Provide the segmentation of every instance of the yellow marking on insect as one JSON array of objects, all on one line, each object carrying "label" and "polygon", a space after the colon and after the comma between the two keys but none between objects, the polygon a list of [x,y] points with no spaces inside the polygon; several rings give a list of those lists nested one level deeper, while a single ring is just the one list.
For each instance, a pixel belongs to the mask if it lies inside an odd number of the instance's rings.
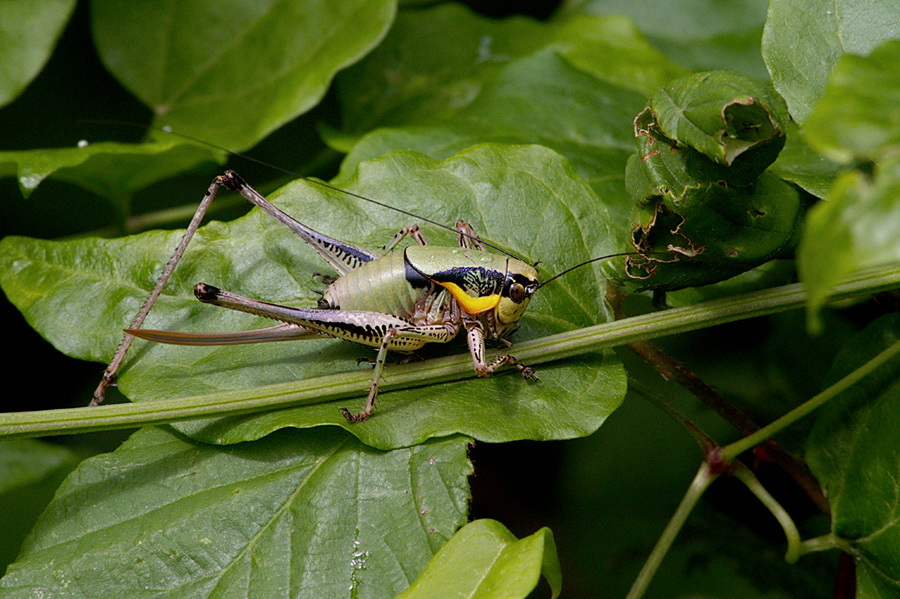
[{"label": "yellow marking on insect", "polygon": [[499,294],[477,297],[473,297],[467,294],[464,290],[454,283],[450,282],[437,282],[442,286],[448,290],[467,313],[473,315],[481,313],[494,308],[498,305],[500,298]]}]

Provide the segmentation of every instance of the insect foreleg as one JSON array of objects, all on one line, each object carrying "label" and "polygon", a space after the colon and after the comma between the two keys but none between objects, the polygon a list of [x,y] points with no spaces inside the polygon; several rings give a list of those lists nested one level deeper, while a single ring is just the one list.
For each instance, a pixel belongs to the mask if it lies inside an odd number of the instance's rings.
[{"label": "insect foreleg", "polygon": [[523,364],[511,355],[502,353],[488,363],[485,359],[485,353],[484,330],[482,324],[476,320],[466,320],[467,340],[475,371],[478,376],[484,377],[489,376],[497,369],[506,364],[513,366],[527,380],[538,380],[534,369]]}]

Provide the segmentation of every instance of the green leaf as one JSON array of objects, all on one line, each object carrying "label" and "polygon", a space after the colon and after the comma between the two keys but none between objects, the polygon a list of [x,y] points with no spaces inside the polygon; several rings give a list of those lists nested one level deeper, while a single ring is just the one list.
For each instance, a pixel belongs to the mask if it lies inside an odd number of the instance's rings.
[{"label": "green leaf", "polygon": [[209,162],[223,163],[223,151],[171,138],[165,141],[137,144],[125,144],[110,142],[102,142],[81,147],[0,152],[0,176],[15,176],[23,196],[27,198],[46,178],[51,177],[70,182],[104,197],[119,202],[120,208],[133,193],[156,182]]},{"label": "green leaf", "polygon": [[559,595],[561,588],[561,573],[552,533],[546,527],[520,541],[501,524],[493,520],[477,520],[460,529],[434,557],[421,575],[398,599],[453,597],[472,599],[512,599],[528,597],[537,584],[542,573],[550,583],[554,599]]},{"label": "green leaf", "polygon": [[8,441],[0,445],[0,528],[3,532],[3,542],[0,546],[0,571],[4,571],[7,565],[14,560],[23,540],[40,513],[51,499],[57,487],[65,475],[78,464],[78,458],[64,447],[42,441],[30,440]]},{"label": "green leaf", "polygon": [[798,249],[798,272],[808,292],[807,309],[810,327],[817,328],[817,312],[824,304],[831,289],[837,282],[851,273],[868,267],[900,261],[900,213],[897,209],[897,199],[900,195],[900,156],[893,156],[876,165],[872,176],[860,171],[849,171],[840,176],[833,186],[826,201],[813,206],[807,215],[804,233]]},{"label": "green leaf", "polygon": [[321,99],[335,73],[363,56],[380,41],[394,18],[397,0],[349,0],[336,3],[323,3],[310,0],[232,2],[225,5],[196,0],[156,5],[99,0],[92,3],[93,30],[100,58],[117,79],[155,113],[155,126],[170,125],[177,131],[235,150],[245,150],[279,127],[312,107]]},{"label": "green leaf", "polygon": [[828,81],[823,97],[805,124],[804,132],[809,143],[822,154],[838,162],[847,163],[853,160],[875,160],[884,154],[900,148],[900,78],[895,76],[900,70],[900,41],[890,41],[880,45],[867,57],[848,55],[841,57]]},{"label": "green leaf", "polygon": [[75,6],[75,0],[4,0],[0,5],[0,106],[6,105],[17,97],[43,68],[72,13]]},{"label": "green leaf", "polygon": [[897,24],[900,20],[900,4],[875,0],[837,0],[827,3],[816,0],[773,0],[769,2],[768,14],[762,42],[763,56],[775,87],[786,100],[792,116],[799,124],[805,122],[822,96],[829,76],[842,54],[868,55],[882,40],[897,38]]},{"label": "green leaf", "polygon": [[[682,73],[681,69],[650,47],[628,20],[617,17],[602,18],[581,16],[555,19],[543,24],[523,18],[493,20],[478,16],[462,6],[447,3],[429,10],[401,12],[394,27],[381,45],[360,63],[343,73],[337,80],[344,110],[343,121],[346,132],[358,134],[379,127],[418,126],[434,124],[436,119],[448,121],[478,99],[495,77],[518,60],[540,52],[555,52],[591,76],[612,86],[645,95],[669,79]],[[557,93],[556,100],[565,100],[565,94]],[[544,118],[553,118],[551,109]],[[614,102],[606,108],[618,109]]]},{"label": "green leaf", "polygon": [[801,191],[766,171],[785,143],[785,131],[788,120],[783,102],[768,86],[736,73],[717,71],[679,77],[653,95],[648,106],[634,119],[634,134],[638,152],[629,158],[626,171],[626,185],[635,207],[629,219],[623,250],[640,254],[626,258],[623,264],[609,264],[607,270],[614,281],[635,290],[672,290],[715,283],[746,271],[772,259],[790,255],[799,237],[799,228],[806,206]]},{"label": "green leaf", "polygon": [[166,594],[185,598],[219,596],[392,597],[407,587],[437,550],[465,520],[471,466],[466,456],[468,440],[459,437],[387,453],[365,448],[344,432],[329,430],[281,434],[256,443],[220,448],[189,442],[167,430],[148,428],[139,432],[114,452],[87,460],[65,482],[29,537],[20,557],[0,582],[0,598],[46,593],[68,597],[146,597]]},{"label": "green leaf", "polygon": [[[662,133],[680,145],[690,147],[720,164],[732,166],[737,158],[750,151],[768,145],[784,137],[788,119],[787,111],[783,101],[770,87],[741,74],[721,70],[691,74],[672,81],[654,94],[649,103]],[[772,162],[783,144],[783,139],[771,158],[761,166],[759,173]]]},{"label": "green leaf", "polygon": [[815,151],[806,141],[799,128],[792,121],[787,125],[785,145],[772,165],[769,170],[774,174],[787,181],[794,183],[818,198],[825,198],[840,170],[840,166]]},{"label": "green leaf", "polygon": [[347,177],[361,160],[373,158],[393,149],[410,148],[441,160],[475,143],[490,141],[509,143],[538,143],[566,156],[579,174],[586,179],[609,207],[624,216],[630,208],[623,184],[625,162],[633,147],[631,122],[634,114],[645,102],[639,94],[599,80],[574,67],[554,51],[546,50],[525,58],[511,61],[496,73],[493,79],[483,85],[478,96],[465,107],[446,116],[435,115],[421,124],[378,129],[362,138],[345,160],[339,178]]},{"label": "green leaf", "polygon": [[[832,401],[819,411],[808,443],[807,456],[811,468],[825,489],[832,511],[832,533],[857,557],[857,570],[861,597],[893,597],[900,591],[900,448],[896,441],[900,420],[900,361],[895,360]],[[893,314],[877,321],[852,340],[836,359],[829,374],[827,385],[844,376],[900,339],[900,316]]]},{"label": "green leaf", "polygon": [[691,70],[730,69],[758,78],[763,78],[767,75],[759,49],[765,15],[766,2],[759,0],[734,0],[724,3],[713,0],[682,0],[674,4],[668,0],[645,0],[638,3],[628,0],[571,0],[565,3],[565,14],[578,13],[593,15],[628,15],[653,45],[673,61]]},{"label": "green leaf", "polygon": [[[543,260],[551,273],[614,250],[609,215],[588,187],[559,155],[539,146],[487,145],[472,148],[440,163],[413,153],[396,153],[360,166],[358,178],[347,182],[347,189],[450,224],[466,217],[485,239],[518,253],[529,261]],[[359,388],[359,399],[264,414],[180,425],[181,430],[206,441],[230,443],[257,438],[281,427],[344,426],[367,443],[382,448],[404,446],[460,431],[487,441],[572,438],[592,433],[619,405],[626,389],[623,368],[607,351],[540,368],[541,382],[530,383],[510,369],[487,379],[461,381],[428,387],[380,394],[377,414],[364,423],[349,425],[338,412],[338,407],[360,405],[367,388]],[[63,244],[9,237],[3,243],[2,288],[32,324],[59,349],[75,357],[104,361],[112,356],[121,335],[177,241],[180,232],[156,232],[115,240],[82,240]],[[219,331],[259,328],[271,323],[253,316],[199,304],[190,292],[195,282],[206,282],[248,296],[289,305],[314,306],[321,284],[310,274],[325,270],[317,255],[280,224],[256,211],[230,224],[214,223],[202,228],[144,326],[150,328]],[[124,394],[138,401],[228,392],[235,389],[262,389],[267,385],[357,369],[356,358],[373,356],[371,349],[334,340],[203,348],[138,343],[118,381]],[[406,222],[391,211],[360,204],[357,199],[299,180],[271,196],[276,204],[326,233],[374,249],[384,244]],[[583,268],[541,290],[532,301],[514,340],[528,339],[607,320],[599,269]],[[434,245],[456,245],[454,234],[426,226],[425,234]],[[451,346],[430,348],[425,355],[467,351],[463,342]]]}]

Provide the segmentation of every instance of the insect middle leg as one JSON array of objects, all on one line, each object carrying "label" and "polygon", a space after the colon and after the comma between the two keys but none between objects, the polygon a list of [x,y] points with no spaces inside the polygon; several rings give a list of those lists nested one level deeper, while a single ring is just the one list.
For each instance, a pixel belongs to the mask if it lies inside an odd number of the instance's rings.
[{"label": "insect middle leg", "polygon": [[465,220],[458,220],[454,228],[457,232],[457,237],[459,246],[465,249],[470,249],[474,248],[485,252],[485,247],[481,241],[475,229]]},{"label": "insect middle leg", "polygon": [[386,253],[390,252],[396,248],[397,246],[405,237],[410,236],[418,245],[429,245],[421,231],[419,226],[414,224],[406,226],[393,236],[393,238],[381,249]]}]

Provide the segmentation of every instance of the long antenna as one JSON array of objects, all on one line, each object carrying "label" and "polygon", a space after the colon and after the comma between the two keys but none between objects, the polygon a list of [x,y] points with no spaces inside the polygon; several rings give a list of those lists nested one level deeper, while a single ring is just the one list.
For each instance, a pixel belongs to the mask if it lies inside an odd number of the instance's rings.
[{"label": "long antenna", "polygon": [[538,285],[538,289],[559,278],[577,269],[592,263],[616,257],[635,255],[642,255],[637,252],[620,252],[597,257],[588,260],[566,269]]},{"label": "long antenna", "polygon": [[219,150],[233,156],[274,170],[295,178],[301,179],[332,191],[339,192],[427,223],[477,241],[484,245],[515,259],[525,262],[522,258],[510,252],[491,243],[456,229],[448,225],[348,190],[337,187],[325,182],[264,161],[187,134],[174,131],[168,126],[161,127],[111,120],[89,120],[84,122],[115,125],[154,130],[188,140],[192,142]]},{"label": "long antenna", "polygon": [[[286,175],[297,178],[330,190],[344,194],[422,221],[432,225],[478,241],[487,246],[517,260],[525,262],[522,258],[489,242],[482,240],[442,223],[391,205],[301,174],[243,153],[234,151],[211,142],[183,133],[174,131],[168,126],[160,127],[122,121],[108,120],[88,120],[82,122],[113,125],[152,130],[182,138],[192,142],[219,150],[227,154],[274,170]],[[592,263],[616,257],[632,255],[644,255],[638,252],[620,252],[593,258],[566,269],[538,285],[538,289],[559,278],[577,269]]]}]

